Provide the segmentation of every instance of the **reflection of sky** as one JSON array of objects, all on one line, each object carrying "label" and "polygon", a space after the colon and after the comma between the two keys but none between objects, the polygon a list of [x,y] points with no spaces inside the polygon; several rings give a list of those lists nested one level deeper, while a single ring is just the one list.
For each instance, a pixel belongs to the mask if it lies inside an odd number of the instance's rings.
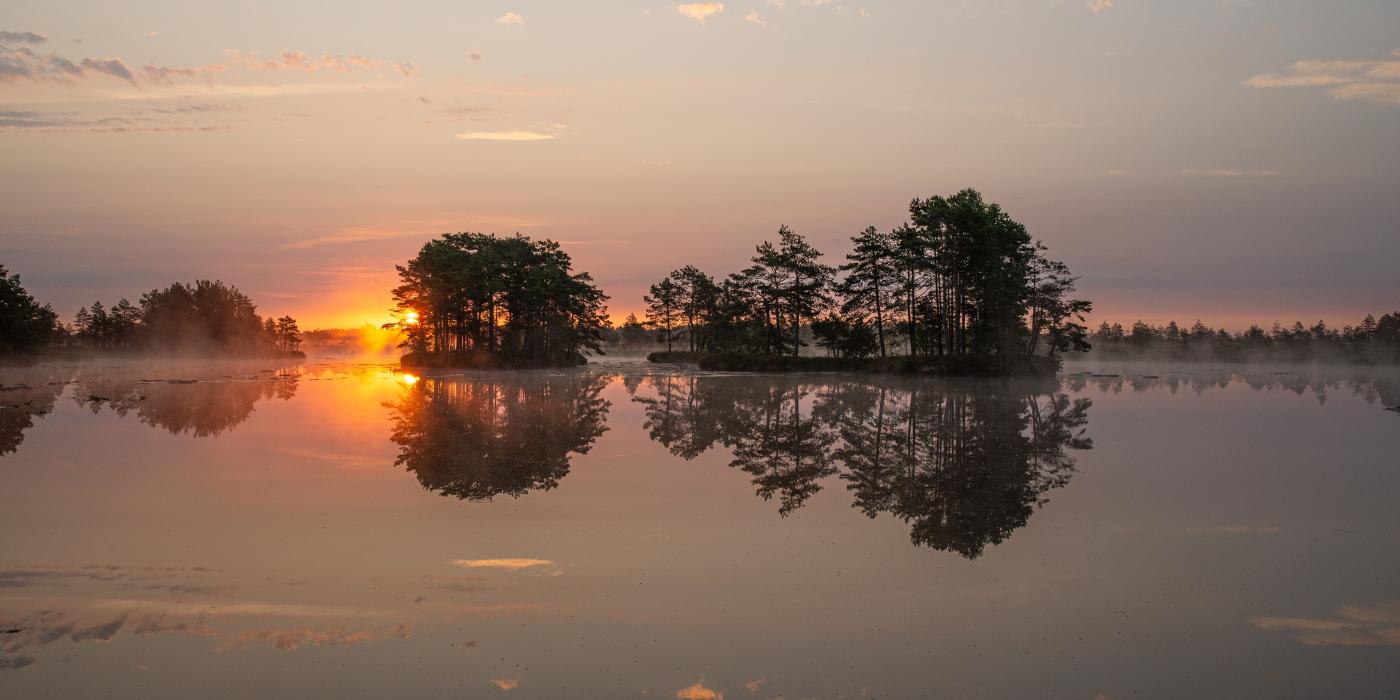
[{"label": "reflection of sky", "polygon": [[1070,378],[1070,393],[1094,400],[1088,427],[1095,449],[1076,453],[1078,473],[1025,526],[975,560],[910,546],[907,525],[889,517],[865,518],[835,481],[787,518],[779,518],[721,448],[682,462],[646,437],[644,410],[615,378],[605,387],[608,429],[553,490],[476,504],[430,494],[394,464],[386,404],[413,390],[382,369],[308,368],[290,399],[261,398],[248,419],[213,438],[150,428],[107,409],[94,413],[67,396],[28,430],[17,452],[0,458],[0,629],[0,691],[22,697],[43,690],[68,697],[100,687],[147,696],[179,696],[216,686],[229,695],[250,695],[271,685],[307,696],[431,694],[610,697],[831,697],[943,695],[1032,696],[1374,694],[1399,682],[1390,647],[1400,573],[1385,553],[1395,549],[1395,417],[1336,384],[1320,403],[1314,390],[1193,384]]}]

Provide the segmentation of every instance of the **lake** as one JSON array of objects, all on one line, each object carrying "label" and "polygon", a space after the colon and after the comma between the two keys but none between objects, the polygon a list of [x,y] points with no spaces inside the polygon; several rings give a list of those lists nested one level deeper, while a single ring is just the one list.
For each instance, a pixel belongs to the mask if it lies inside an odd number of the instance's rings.
[{"label": "lake", "polygon": [[570,371],[403,374],[384,364],[102,363],[0,369],[0,697],[394,697],[611,698],[1394,697],[1400,690],[1400,421],[1400,375],[1393,371],[1071,364],[1059,379],[947,380],[848,375],[727,375],[613,360]]}]

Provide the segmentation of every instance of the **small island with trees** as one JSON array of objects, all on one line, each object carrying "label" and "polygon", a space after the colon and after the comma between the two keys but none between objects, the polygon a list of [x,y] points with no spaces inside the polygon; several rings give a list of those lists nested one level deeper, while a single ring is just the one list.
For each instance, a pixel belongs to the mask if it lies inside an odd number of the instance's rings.
[{"label": "small island with trees", "polygon": [[384,326],[401,331],[407,352],[400,361],[404,367],[540,368],[578,365],[586,362],[585,352],[601,352],[601,334],[608,324],[605,303],[607,299],[587,273],[574,273],[570,257],[553,241],[534,241],[522,235],[507,237],[474,233],[451,233],[426,243],[415,258],[397,267],[401,284],[393,290],[395,321]]},{"label": "small island with trees", "polygon": [[[976,190],[966,189],[951,196],[913,200],[908,223],[886,232],[871,226],[852,237],[852,249],[840,267],[823,264],[821,254],[802,236],[783,226],[776,240],[758,244],[749,266],[719,282],[691,265],[674,271],[651,287],[644,299],[648,317],[643,326],[656,331],[668,349],[650,356],[655,362],[695,362],[703,369],[783,371],[855,370],[985,376],[1054,373],[1063,353],[1090,349],[1085,319],[1092,303],[1072,297],[1076,281],[1065,264],[1046,258],[1046,249],[996,203],[986,202]],[[804,328],[825,356],[802,355]],[[687,349],[674,352],[673,340],[684,336]]]}]

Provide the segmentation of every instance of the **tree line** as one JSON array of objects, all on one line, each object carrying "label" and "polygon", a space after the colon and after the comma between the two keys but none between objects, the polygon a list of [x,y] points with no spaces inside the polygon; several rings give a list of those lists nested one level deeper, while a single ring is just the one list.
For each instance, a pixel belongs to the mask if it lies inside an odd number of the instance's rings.
[{"label": "tree line", "polygon": [[1275,322],[1268,331],[1258,325],[1250,325],[1245,331],[1233,333],[1225,329],[1214,329],[1198,320],[1185,329],[1173,321],[1161,327],[1138,320],[1126,329],[1119,323],[1101,323],[1091,337],[1097,355],[1108,357],[1144,357],[1166,359],[1212,359],[1246,361],[1297,361],[1400,362],[1400,310],[1377,318],[1369,313],[1359,324],[1330,329],[1323,320],[1307,327],[1300,321],[1288,327]]},{"label": "tree line", "polygon": [[38,303],[20,284],[20,279],[0,266],[0,354],[27,354],[73,348],[115,352],[142,351],[165,353],[201,353],[242,356],[298,353],[302,338],[297,322],[292,316],[261,318],[252,300],[237,288],[219,281],[199,280],[192,283],[178,283],[143,294],[136,305],[124,298],[109,306],[97,301],[76,311],[72,324],[63,324],[50,305]]},{"label": "tree line", "polygon": [[573,272],[571,259],[554,240],[535,241],[520,235],[500,237],[493,234],[449,233],[425,244],[414,259],[396,267],[401,284],[392,291],[396,321],[384,325],[404,334],[405,363],[423,365],[556,366],[581,363],[585,349],[601,353],[601,334],[606,325],[606,295],[594,285],[590,274]]},{"label": "tree line", "polygon": [[1076,279],[1064,264],[1045,257],[1045,248],[996,203],[986,202],[976,190],[967,189],[947,197],[937,196],[911,201],[908,222],[887,232],[870,226],[851,238],[852,248],[840,266],[829,265],[806,238],[783,225],[776,239],[757,245],[749,266],[718,281],[692,265],[679,268],[651,286],[644,298],[647,317],[643,323],[630,318],[623,332],[635,323],[654,331],[670,351],[681,337],[690,351],[799,355],[804,344],[803,327],[826,353],[836,357],[969,355],[1004,360],[1018,356],[1051,355],[1090,348],[1083,316],[1093,309],[1090,302],[1072,297]]}]

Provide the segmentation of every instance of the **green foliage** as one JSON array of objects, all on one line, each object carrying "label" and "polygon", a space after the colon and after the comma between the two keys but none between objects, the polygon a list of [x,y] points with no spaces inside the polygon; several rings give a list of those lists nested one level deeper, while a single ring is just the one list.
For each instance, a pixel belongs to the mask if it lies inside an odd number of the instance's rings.
[{"label": "green foliage", "polygon": [[414,356],[432,355],[441,358],[482,356],[481,364],[516,366],[558,366],[578,363],[587,349],[601,354],[601,334],[607,326],[605,297],[587,273],[573,273],[570,258],[555,241],[535,241],[519,235],[509,237],[472,233],[446,234],[424,245],[416,257],[398,268],[401,284],[392,291],[399,322],[387,325],[398,329],[406,336],[402,345]]}]

